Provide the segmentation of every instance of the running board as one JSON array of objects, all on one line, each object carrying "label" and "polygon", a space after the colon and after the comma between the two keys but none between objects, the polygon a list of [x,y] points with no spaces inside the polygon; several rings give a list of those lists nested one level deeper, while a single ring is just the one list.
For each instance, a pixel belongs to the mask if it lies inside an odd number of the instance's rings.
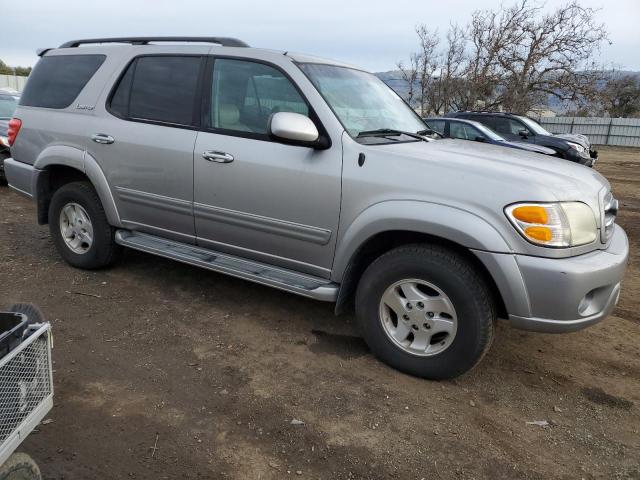
[{"label": "running board", "polygon": [[147,234],[125,230],[118,230],[115,235],[115,242],[126,247],[160,256],[258,283],[319,300],[332,302],[336,300],[339,289],[339,285],[326,279],[299,273],[203,248],[170,240]]}]

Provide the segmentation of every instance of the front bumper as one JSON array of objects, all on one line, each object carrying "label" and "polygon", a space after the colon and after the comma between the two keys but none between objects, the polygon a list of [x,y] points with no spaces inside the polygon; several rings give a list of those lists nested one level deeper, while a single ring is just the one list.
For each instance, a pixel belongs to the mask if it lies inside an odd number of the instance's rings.
[{"label": "front bumper", "polygon": [[569,148],[565,153],[565,158],[568,160],[590,167],[594,166],[598,159],[598,155],[597,151],[587,151],[580,153],[576,150]]},{"label": "front bumper", "polygon": [[555,259],[516,255],[516,259],[528,297],[530,315],[509,314],[509,319],[513,327],[527,330],[550,333],[561,333],[575,331],[590,326],[603,320],[612,312],[619,298],[621,283],[627,263],[629,247],[627,237],[623,229],[616,225],[610,244],[606,250],[599,250],[582,255],[563,259]]}]

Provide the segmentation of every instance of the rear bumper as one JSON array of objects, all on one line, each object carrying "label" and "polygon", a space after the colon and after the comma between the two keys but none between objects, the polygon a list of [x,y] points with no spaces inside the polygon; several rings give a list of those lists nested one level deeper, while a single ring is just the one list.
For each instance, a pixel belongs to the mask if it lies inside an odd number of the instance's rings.
[{"label": "rear bumper", "polygon": [[513,327],[527,330],[550,333],[561,333],[579,330],[604,320],[613,310],[619,298],[621,285],[628,259],[629,246],[627,237],[623,229],[616,225],[609,247],[605,250],[596,251],[575,257],[556,259],[522,256],[516,258],[528,296],[531,316],[510,314],[509,319]]},{"label": "rear bumper", "polygon": [[11,158],[4,159],[4,172],[9,186],[15,190],[33,199],[36,190],[38,170],[31,165],[26,164],[16,161]]}]

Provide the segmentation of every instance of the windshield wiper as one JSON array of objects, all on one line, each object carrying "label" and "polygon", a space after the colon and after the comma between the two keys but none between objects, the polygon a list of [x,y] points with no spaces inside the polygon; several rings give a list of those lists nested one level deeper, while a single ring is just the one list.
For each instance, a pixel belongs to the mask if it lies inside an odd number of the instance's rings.
[{"label": "windshield wiper", "polygon": [[416,134],[421,136],[432,135],[436,135],[441,138],[444,138],[444,135],[432,129],[427,128],[429,129],[424,129],[417,132],[416,133]]},{"label": "windshield wiper", "polygon": [[428,141],[418,133],[407,132],[399,130],[393,129],[383,128],[379,129],[360,132],[357,136],[358,138],[370,136],[391,136],[404,135],[423,141]]}]

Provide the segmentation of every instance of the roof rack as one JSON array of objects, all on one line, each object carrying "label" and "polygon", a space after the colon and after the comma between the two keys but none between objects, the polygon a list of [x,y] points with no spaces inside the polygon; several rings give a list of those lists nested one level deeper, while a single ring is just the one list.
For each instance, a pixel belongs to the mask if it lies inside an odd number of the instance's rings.
[{"label": "roof rack", "polygon": [[84,44],[122,43],[126,43],[134,45],[146,45],[152,42],[188,42],[211,43],[219,44],[226,47],[249,47],[249,45],[243,41],[235,38],[225,37],[195,37],[173,36],[167,36],[163,37],[126,37],[104,38],[98,38],[67,41],[58,48],[74,48]]},{"label": "roof rack", "polygon": [[498,114],[513,115],[517,115],[516,113],[503,111],[483,110],[458,110],[457,113],[481,113]]}]

